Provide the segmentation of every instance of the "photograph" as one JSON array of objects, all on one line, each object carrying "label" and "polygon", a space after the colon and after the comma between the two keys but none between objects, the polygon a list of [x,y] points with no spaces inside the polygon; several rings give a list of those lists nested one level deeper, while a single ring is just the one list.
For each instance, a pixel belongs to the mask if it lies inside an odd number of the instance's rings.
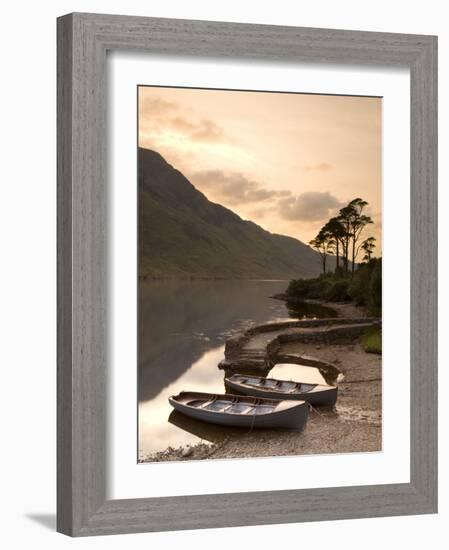
[{"label": "photograph", "polygon": [[138,248],[138,463],[376,452],[382,452],[382,97],[290,92],[148,86],[137,86]]}]

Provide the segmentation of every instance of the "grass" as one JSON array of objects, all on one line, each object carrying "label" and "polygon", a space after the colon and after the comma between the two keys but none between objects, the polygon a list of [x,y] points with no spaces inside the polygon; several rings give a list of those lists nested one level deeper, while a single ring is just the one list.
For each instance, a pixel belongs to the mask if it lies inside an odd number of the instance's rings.
[{"label": "grass", "polygon": [[381,329],[378,327],[372,327],[363,334],[361,338],[361,344],[365,352],[370,353],[382,354],[382,346]]}]

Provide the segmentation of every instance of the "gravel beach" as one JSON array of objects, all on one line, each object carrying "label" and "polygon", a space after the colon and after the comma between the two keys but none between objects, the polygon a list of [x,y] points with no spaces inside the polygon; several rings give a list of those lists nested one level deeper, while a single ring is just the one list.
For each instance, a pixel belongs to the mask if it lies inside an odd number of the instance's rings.
[{"label": "gravel beach", "polygon": [[[200,442],[196,445],[177,448],[170,448],[154,454],[140,457],[140,462],[206,459],[217,459],[295,455],[343,453],[382,451],[381,429],[382,419],[382,356],[365,352],[358,341],[351,344],[320,344],[292,342],[282,344],[281,354],[304,354],[333,364],[344,374],[344,380],[340,383],[337,405],[333,410],[323,408],[311,409],[306,427],[302,432],[273,430],[257,430],[232,435],[217,443]],[[365,312],[351,304],[330,304],[343,317],[359,316]]]}]

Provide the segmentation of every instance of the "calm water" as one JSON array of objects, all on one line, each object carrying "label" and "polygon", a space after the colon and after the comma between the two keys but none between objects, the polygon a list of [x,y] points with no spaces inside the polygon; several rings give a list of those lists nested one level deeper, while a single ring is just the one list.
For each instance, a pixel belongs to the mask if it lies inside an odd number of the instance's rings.
[{"label": "calm water", "polygon": [[[214,392],[224,392],[224,372],[216,367],[224,357],[224,342],[232,334],[254,324],[292,318],[333,316],[334,312],[327,308],[296,305],[287,307],[283,301],[271,299],[270,296],[285,291],[287,281],[156,281],[141,283],[139,287],[139,446],[140,454],[147,454],[173,447],[205,441],[217,441],[228,435],[230,430],[187,419],[179,413],[174,413],[168,402],[168,397],[183,390]],[[270,372],[270,376],[288,379],[298,377],[298,366],[292,367],[277,366]],[[324,381],[317,369],[302,367],[301,381],[318,383]]]}]

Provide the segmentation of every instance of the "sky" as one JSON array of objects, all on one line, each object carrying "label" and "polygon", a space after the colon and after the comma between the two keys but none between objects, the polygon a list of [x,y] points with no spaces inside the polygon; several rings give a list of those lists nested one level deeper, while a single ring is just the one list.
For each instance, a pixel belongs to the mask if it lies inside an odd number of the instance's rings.
[{"label": "sky", "polygon": [[365,228],[364,237],[373,236],[378,240],[375,255],[381,255],[381,98],[265,92],[153,87],[141,86],[139,90],[139,146],[157,151],[171,164],[185,175],[191,183],[211,200],[229,208],[245,219],[251,220],[271,232],[295,237],[306,243],[315,237],[322,225],[353,198],[360,197],[369,203],[365,212],[373,218],[374,224]]}]

